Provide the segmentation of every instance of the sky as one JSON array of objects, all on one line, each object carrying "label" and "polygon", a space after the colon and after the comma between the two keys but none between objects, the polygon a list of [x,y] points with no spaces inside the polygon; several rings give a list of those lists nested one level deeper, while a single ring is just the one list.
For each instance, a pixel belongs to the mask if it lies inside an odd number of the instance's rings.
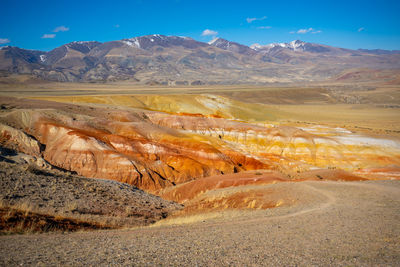
[{"label": "sky", "polygon": [[187,36],[199,41],[207,42],[214,38],[219,37],[247,45],[256,43],[265,44],[276,42],[288,42],[298,39],[304,41],[354,49],[358,48],[400,50],[400,0],[366,0],[362,1],[324,0],[313,1],[301,0],[270,1],[198,0],[166,0],[98,1],[53,0],[49,1],[33,0],[0,0],[0,46],[10,45],[28,49],[47,51],[72,41],[97,41],[104,42],[152,34]]}]

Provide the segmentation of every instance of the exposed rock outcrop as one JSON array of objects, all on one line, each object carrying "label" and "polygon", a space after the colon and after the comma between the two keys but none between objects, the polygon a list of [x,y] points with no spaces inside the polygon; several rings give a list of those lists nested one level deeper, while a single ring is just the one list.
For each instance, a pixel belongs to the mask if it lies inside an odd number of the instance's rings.
[{"label": "exposed rock outcrop", "polygon": [[27,154],[38,157],[40,156],[41,148],[41,144],[35,139],[31,136],[28,135],[22,131],[6,125],[0,123],[0,145],[3,147],[15,150],[20,151]]},{"label": "exposed rock outcrop", "polygon": [[[14,106],[12,110],[5,112],[0,116],[1,128],[0,143],[36,157],[41,157],[54,166],[75,172],[86,177],[110,179],[131,184],[143,189],[154,192],[164,188],[211,176],[254,170],[267,170],[274,171],[286,179],[294,179],[297,174],[316,169],[328,169],[339,168],[351,172],[361,169],[385,167],[400,164],[400,144],[394,140],[374,138],[353,133],[343,128],[331,128],[323,126],[314,126],[306,128],[270,124],[262,121],[262,109],[250,111],[250,107],[237,101],[230,103],[228,98],[208,95],[195,97],[191,105],[186,105],[182,99],[177,103],[162,103],[156,98],[135,98],[122,96],[112,99],[123,105],[119,107],[106,106],[96,107],[85,105],[76,105],[34,100],[19,100],[7,98],[8,103]],[[243,119],[254,114],[260,117],[258,123],[247,122]],[[95,101],[107,104],[108,97],[94,97]],[[90,97],[74,97],[77,102],[91,101]],[[197,110],[209,110],[205,115],[192,112]]]}]

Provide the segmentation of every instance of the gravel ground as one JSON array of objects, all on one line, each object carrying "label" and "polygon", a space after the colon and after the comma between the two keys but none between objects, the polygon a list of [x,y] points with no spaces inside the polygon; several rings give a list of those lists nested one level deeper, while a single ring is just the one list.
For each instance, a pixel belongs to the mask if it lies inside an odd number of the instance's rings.
[{"label": "gravel ground", "polygon": [[291,186],[301,187],[313,195],[319,194],[316,202],[264,211],[244,212],[236,217],[224,216],[191,224],[170,226],[148,227],[123,230],[115,230],[61,234],[57,233],[3,236],[0,237],[0,266],[33,265],[113,266],[117,265],[152,266],[232,266],[324,266],[328,265],[341,266],[400,266],[400,181],[339,182],[309,182],[291,183]]},{"label": "gravel ground", "polygon": [[[23,212],[30,212],[35,216],[49,216],[57,218],[62,218],[106,226],[111,229],[125,226],[141,226],[153,223],[167,216],[172,212],[182,208],[181,205],[147,193],[131,185],[109,180],[87,178],[53,169],[42,169],[28,161],[33,157],[0,147],[0,233],[14,230],[1,227],[9,225],[6,219],[14,220],[14,218],[6,218],[9,210],[17,210]],[[30,221],[29,217],[24,221]],[[28,232],[32,229],[24,229]],[[24,158],[28,159],[27,163]]]}]

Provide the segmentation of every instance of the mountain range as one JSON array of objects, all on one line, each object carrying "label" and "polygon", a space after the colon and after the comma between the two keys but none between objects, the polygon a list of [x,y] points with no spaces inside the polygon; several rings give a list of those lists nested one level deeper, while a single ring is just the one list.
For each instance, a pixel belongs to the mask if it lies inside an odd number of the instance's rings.
[{"label": "mountain range", "polygon": [[96,41],[82,42],[72,42],[56,48],[48,52],[31,50],[8,46],[0,48],[0,72],[2,77],[14,74],[29,74],[44,80],[64,82],[103,82],[127,80],[132,82],[144,84],[187,85],[212,84],[239,84],[243,83],[260,84],[278,82],[322,81],[342,74],[346,71],[363,68],[374,70],[395,69],[400,69],[400,50],[373,50],[363,49],[353,50],[306,42],[296,40],[289,43],[274,43],[265,45],[255,44],[248,46],[220,38],[216,38],[208,43],[200,42],[188,37],[170,36],[155,34],[101,43]]}]

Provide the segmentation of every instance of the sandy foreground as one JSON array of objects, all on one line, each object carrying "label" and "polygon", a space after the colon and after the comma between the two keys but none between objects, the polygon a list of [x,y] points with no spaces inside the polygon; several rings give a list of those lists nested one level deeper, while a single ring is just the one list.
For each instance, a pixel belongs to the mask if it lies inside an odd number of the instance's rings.
[{"label": "sandy foreground", "polygon": [[35,265],[43,266],[56,265],[91,266],[98,265],[173,266],[232,266],[308,266],[313,265],[324,266],[328,265],[341,266],[400,266],[400,181],[334,182],[330,181],[322,182],[309,181],[300,183],[288,183],[287,187],[298,187],[297,196],[300,201],[297,205],[266,210],[220,213],[213,218],[209,215],[197,218],[197,222],[185,224],[178,220],[162,223],[155,226],[133,229],[81,232],[66,234],[55,233],[43,234],[0,236],[0,266]]}]

